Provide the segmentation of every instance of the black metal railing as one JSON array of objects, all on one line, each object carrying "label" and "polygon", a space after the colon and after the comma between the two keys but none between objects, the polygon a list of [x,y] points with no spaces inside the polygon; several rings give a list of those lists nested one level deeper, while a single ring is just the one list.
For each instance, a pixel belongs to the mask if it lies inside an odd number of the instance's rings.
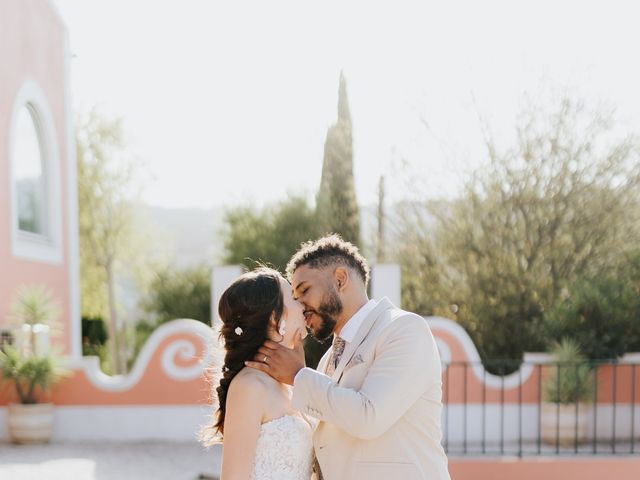
[{"label": "black metal railing", "polygon": [[640,393],[640,363],[601,361],[585,363],[500,362],[452,362],[443,364],[443,414],[442,418],[443,446],[449,455],[510,455],[520,456],[539,455],[640,455]]}]

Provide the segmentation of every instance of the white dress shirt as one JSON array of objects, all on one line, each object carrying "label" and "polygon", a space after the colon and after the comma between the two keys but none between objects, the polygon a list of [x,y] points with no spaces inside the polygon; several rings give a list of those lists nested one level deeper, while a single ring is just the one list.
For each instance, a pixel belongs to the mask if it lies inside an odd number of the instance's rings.
[{"label": "white dress shirt", "polygon": [[340,332],[335,333],[348,344],[352,342],[356,334],[362,323],[369,313],[376,307],[377,303],[375,300],[371,299],[366,303],[345,323]]}]

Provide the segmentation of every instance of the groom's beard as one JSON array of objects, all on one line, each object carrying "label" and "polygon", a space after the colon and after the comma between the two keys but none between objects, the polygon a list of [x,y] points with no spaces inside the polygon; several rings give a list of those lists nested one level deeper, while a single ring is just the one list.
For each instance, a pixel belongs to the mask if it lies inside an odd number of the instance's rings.
[{"label": "groom's beard", "polygon": [[342,313],[343,307],[342,303],[336,291],[332,289],[323,300],[317,310],[317,314],[321,319],[321,325],[316,331],[312,331],[312,336],[321,343],[325,342],[334,332],[337,321],[337,317]]}]

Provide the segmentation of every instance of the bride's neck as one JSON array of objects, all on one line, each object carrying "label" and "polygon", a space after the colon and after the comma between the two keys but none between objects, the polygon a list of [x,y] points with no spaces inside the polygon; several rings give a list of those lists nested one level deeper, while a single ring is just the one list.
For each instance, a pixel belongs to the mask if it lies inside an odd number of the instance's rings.
[{"label": "bride's neck", "polygon": [[293,339],[289,340],[285,340],[285,337],[281,335],[274,331],[270,331],[268,335],[268,339],[272,341],[280,344],[290,349],[294,348],[293,347]]}]

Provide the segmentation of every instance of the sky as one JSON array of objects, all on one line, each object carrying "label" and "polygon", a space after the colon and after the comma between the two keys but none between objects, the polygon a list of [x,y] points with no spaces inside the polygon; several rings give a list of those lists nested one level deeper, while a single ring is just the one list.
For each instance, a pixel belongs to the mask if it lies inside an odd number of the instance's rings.
[{"label": "sky", "polygon": [[259,205],[285,198],[288,193],[302,194],[313,200],[320,183],[324,142],[327,129],[336,119],[339,71],[345,74],[353,123],[356,193],[359,204],[375,204],[380,175],[385,175],[389,202],[409,197],[450,197],[460,190],[465,173],[481,165],[485,158],[478,116],[487,119],[499,143],[507,145],[512,137],[515,117],[526,93],[551,101],[543,92],[561,89],[617,108],[619,122],[626,128],[640,132],[640,86],[638,8],[631,2],[548,1],[382,2],[326,1],[110,0],[53,0],[68,27],[72,54],[72,102],[77,113],[95,108],[110,116],[123,118],[129,147],[145,168],[144,202],[157,206],[210,208],[249,202]]}]

